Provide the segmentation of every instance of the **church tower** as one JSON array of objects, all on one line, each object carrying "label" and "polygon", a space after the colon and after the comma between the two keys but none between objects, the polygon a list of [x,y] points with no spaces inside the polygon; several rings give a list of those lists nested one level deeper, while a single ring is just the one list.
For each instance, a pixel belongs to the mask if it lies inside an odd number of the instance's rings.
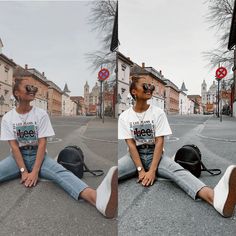
[{"label": "church tower", "polygon": [[87,80],[86,83],[84,86],[84,102],[86,106],[89,106],[89,86]]},{"label": "church tower", "polygon": [[202,103],[204,106],[207,102],[207,85],[204,79],[203,82],[201,86],[201,91]]}]

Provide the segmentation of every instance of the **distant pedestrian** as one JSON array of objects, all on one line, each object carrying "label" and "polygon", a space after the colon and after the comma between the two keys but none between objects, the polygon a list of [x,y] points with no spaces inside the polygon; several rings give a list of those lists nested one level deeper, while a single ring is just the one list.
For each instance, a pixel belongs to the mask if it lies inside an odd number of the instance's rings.
[{"label": "distant pedestrian", "polygon": [[13,89],[13,94],[16,99],[18,104],[16,108],[13,109],[3,116],[1,126],[1,140],[9,141],[10,149],[10,155],[6,158],[0,161],[0,182],[6,181],[21,177],[21,182],[26,187],[32,187],[36,186],[39,177],[51,180],[56,183],[75,199],[83,198],[84,199],[96,207],[102,214],[108,218],[112,218],[115,216],[117,209],[117,167],[112,167],[102,182],[96,190],[93,189],[69,171],[48,156],[46,147],[47,143],[47,137],[53,136],[54,132],[48,114],[42,109],[29,105],[34,99],[38,89],[34,86],[30,80],[26,79],[16,79]]},{"label": "distant pedestrian", "polygon": [[155,88],[152,84],[151,79],[137,76],[133,76],[130,87],[130,93],[135,101],[134,106],[125,111],[120,115],[118,123],[118,138],[125,140],[128,146],[129,152],[118,161],[118,176],[119,180],[123,180],[133,176],[138,175],[138,180],[143,186],[147,187],[152,185],[158,176],[170,179],[174,182],[195,200],[196,198],[200,198],[204,200],[214,207],[223,217],[232,217],[236,202],[236,165],[229,166],[221,179],[214,189],[207,186],[187,170],[182,167],[164,153],[163,149],[164,145],[164,136],[172,134],[167,118],[163,110],[155,106],[150,105],[146,102],[150,99]]}]

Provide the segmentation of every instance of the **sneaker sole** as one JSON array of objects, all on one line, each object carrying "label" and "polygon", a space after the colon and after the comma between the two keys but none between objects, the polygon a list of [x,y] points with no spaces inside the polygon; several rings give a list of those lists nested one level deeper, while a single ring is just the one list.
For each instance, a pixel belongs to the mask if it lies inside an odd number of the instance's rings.
[{"label": "sneaker sole", "polygon": [[116,216],[118,203],[118,170],[116,169],[113,174],[111,182],[111,193],[110,198],[107,205],[105,212],[106,217],[109,218],[114,218]]},{"label": "sneaker sole", "polygon": [[223,212],[224,217],[231,217],[233,214],[236,203],[236,166],[232,171],[230,175],[229,182],[229,191],[226,202],[224,207]]}]

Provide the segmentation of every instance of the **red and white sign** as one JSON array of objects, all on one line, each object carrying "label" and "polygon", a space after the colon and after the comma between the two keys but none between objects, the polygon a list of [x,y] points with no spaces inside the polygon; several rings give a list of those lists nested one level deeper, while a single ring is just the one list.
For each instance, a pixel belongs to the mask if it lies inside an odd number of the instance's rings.
[{"label": "red and white sign", "polygon": [[224,67],[219,67],[216,71],[216,77],[217,79],[221,79],[225,77],[227,74],[227,69]]},{"label": "red and white sign", "polygon": [[98,76],[99,80],[103,81],[107,79],[108,79],[110,74],[108,69],[104,68],[103,68],[98,72]]}]

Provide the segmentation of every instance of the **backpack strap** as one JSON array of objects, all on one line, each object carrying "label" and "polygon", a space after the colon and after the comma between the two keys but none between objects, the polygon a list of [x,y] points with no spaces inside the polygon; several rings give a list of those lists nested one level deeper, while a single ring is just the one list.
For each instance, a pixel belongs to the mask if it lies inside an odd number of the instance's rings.
[{"label": "backpack strap", "polygon": [[[206,171],[212,175],[213,176],[221,174],[221,170],[219,169],[207,169],[206,167],[200,159],[201,167],[202,165],[201,171]],[[212,173],[215,172],[217,173]]]},{"label": "backpack strap", "polygon": [[[83,170],[84,172],[88,172],[95,176],[100,176],[104,174],[104,171],[99,169],[97,170],[90,170],[85,163],[83,158],[81,158],[81,162],[83,166]],[[80,147],[79,147],[75,145],[72,145],[67,147],[72,147],[76,149],[77,149],[84,157],[83,152]]]},{"label": "backpack strap", "polygon": [[104,171],[102,170],[97,169],[99,170],[90,170],[84,162],[83,161],[84,171],[84,172],[88,172],[95,176],[100,176],[104,174]]},{"label": "backpack strap", "polygon": [[[198,159],[201,165],[201,171],[205,171],[209,173],[213,176],[221,174],[221,170],[219,169],[207,169],[205,165],[203,163],[201,159],[201,154],[200,150],[196,145],[192,144],[193,145],[188,145],[194,147],[194,148],[196,152],[197,150],[198,156],[199,154]],[[215,172],[217,173],[212,173]]]}]

